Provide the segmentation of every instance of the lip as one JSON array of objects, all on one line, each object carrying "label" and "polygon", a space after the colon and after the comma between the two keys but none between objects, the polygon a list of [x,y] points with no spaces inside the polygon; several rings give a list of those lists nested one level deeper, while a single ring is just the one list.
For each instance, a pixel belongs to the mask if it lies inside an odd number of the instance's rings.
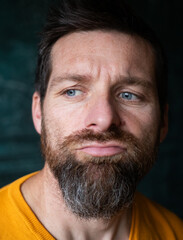
[{"label": "lip", "polygon": [[108,143],[104,144],[90,144],[83,146],[82,147],[77,149],[78,150],[85,153],[89,154],[89,155],[101,157],[104,156],[111,156],[119,154],[125,151],[126,151],[126,149],[125,147],[120,145],[121,144],[111,143]]}]

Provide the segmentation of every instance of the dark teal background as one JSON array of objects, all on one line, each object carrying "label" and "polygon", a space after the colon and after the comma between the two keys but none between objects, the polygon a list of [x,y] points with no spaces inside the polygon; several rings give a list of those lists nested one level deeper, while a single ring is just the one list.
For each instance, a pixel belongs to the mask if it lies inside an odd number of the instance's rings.
[{"label": "dark teal background", "polygon": [[[34,130],[31,118],[31,101],[33,90],[33,86],[35,71],[37,46],[39,39],[38,34],[43,25],[49,4],[55,2],[52,0],[1,0],[0,7],[0,187],[26,174],[39,169],[43,166],[39,149],[39,137]],[[183,8],[180,0],[169,1],[161,0],[130,0],[129,2],[133,7],[151,26],[155,30],[162,42],[167,53],[169,64],[169,94],[170,114],[169,133],[166,140],[161,146],[158,160],[151,172],[140,184],[139,189],[147,196],[162,204],[183,218],[183,150],[183,69],[183,20],[182,16]]]}]

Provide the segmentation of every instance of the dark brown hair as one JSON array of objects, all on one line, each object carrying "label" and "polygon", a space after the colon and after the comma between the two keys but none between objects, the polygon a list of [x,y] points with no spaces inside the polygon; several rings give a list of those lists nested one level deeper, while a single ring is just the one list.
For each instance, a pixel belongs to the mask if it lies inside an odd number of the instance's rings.
[{"label": "dark brown hair", "polygon": [[161,46],[156,36],[149,26],[147,26],[141,18],[135,15],[131,9],[121,0],[61,0],[56,8],[50,10],[45,27],[42,34],[39,51],[37,67],[35,86],[41,97],[41,102],[43,102],[47,87],[51,70],[51,66],[50,53],[53,45],[60,37],[73,32],[83,31],[100,30],[109,31],[114,30],[133,35],[137,35],[146,40],[152,47],[154,51],[156,60],[155,73],[160,106],[162,115],[163,115],[165,105],[167,101],[167,70],[165,57]]}]

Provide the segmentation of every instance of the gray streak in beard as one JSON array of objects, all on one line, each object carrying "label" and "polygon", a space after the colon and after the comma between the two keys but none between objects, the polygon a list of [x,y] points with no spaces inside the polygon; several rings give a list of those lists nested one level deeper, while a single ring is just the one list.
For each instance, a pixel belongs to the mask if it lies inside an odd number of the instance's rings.
[{"label": "gray streak in beard", "polygon": [[54,168],[54,174],[58,179],[66,204],[71,211],[78,216],[82,218],[88,219],[93,218],[99,218],[108,219],[112,217],[123,209],[131,205],[136,187],[137,180],[138,176],[134,174],[134,168],[128,164],[123,164],[121,161],[113,163],[108,163],[104,162],[100,163],[94,163],[90,162],[85,164],[76,162],[75,160],[70,159],[64,163],[59,170]]}]

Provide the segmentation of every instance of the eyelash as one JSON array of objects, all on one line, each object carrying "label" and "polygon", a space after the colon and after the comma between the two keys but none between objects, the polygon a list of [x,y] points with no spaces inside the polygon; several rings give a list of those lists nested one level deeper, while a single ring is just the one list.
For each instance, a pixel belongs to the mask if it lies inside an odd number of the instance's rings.
[{"label": "eyelash", "polygon": [[[70,91],[74,91],[74,92],[78,91],[83,92],[81,90],[75,89],[69,89],[65,91],[65,95],[66,95],[70,97],[72,97],[72,95],[70,96],[66,94]],[[80,95],[80,94],[79,93],[79,95]],[[73,95],[73,97],[74,97],[74,96]]]},{"label": "eyelash", "polygon": [[[124,102],[125,103],[137,104],[144,101],[144,96],[143,96],[139,94],[133,93],[130,91],[122,91],[124,92],[119,92],[117,95],[117,97],[119,100]],[[62,95],[68,98],[69,99],[73,99],[71,98],[75,99],[79,98],[80,99],[84,94],[85,93],[84,90],[77,86],[72,86],[71,88],[65,89],[60,92],[59,95]],[[127,94],[131,96],[131,99],[125,98],[124,95]],[[71,91],[75,91],[74,95],[69,95],[68,92]],[[79,94],[76,93],[76,91],[79,91]],[[119,96],[122,95],[124,96]]]},{"label": "eyelash", "polygon": [[[125,95],[123,96],[120,97],[128,101],[135,101],[139,100],[139,96],[136,95],[136,94],[126,91],[121,93],[120,92],[119,97],[121,95]],[[136,97],[134,98],[136,99],[131,99],[125,98],[126,93],[128,96],[132,96],[130,97],[132,98]]]},{"label": "eyelash", "polygon": [[[66,89],[64,89],[57,94],[62,95],[68,98],[71,98],[78,97],[84,93],[84,91],[80,89],[81,88],[77,86],[77,87],[74,86]],[[72,91],[75,92],[73,96],[68,94],[70,92],[68,91]],[[76,93],[81,92],[78,94]]]}]

